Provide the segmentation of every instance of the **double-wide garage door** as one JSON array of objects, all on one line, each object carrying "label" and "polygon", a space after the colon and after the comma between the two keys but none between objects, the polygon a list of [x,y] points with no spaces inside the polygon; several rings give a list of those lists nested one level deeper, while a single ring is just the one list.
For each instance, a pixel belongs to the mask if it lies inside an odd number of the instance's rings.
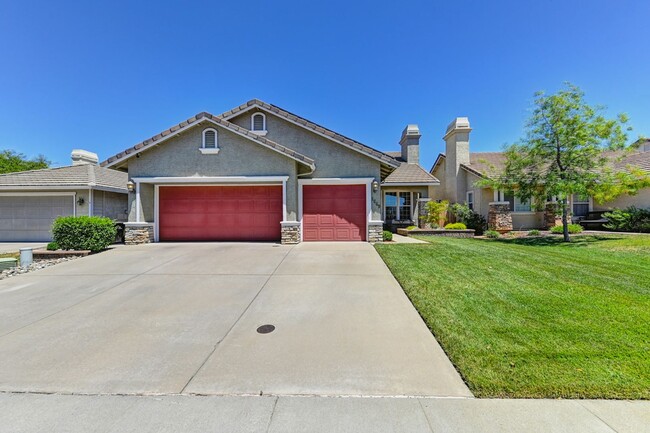
[{"label": "double-wide garage door", "polygon": [[164,241],[279,241],[281,236],[282,204],[282,186],[160,186],[159,191],[159,240]]},{"label": "double-wide garage door", "polygon": [[54,219],[59,216],[69,216],[74,214],[74,195],[47,195],[43,196],[22,194],[20,195],[0,195],[0,241],[4,242],[21,241],[50,241],[52,237],[51,229]]}]

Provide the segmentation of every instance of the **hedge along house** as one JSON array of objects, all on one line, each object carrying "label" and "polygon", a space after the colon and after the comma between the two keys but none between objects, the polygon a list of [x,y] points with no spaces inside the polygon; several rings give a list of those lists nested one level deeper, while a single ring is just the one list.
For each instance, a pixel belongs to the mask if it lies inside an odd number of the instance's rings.
[{"label": "hedge along house", "polygon": [[[431,198],[438,200],[447,200],[453,203],[465,203],[474,211],[485,216],[491,229],[500,231],[549,228],[562,223],[557,215],[557,204],[552,200],[542,205],[543,210],[527,201],[523,201],[514,195],[477,185],[478,181],[498,174],[505,167],[505,154],[501,152],[470,152],[470,137],[471,129],[469,121],[466,117],[459,117],[449,124],[445,136],[445,153],[440,153],[429,172],[440,180],[440,188],[431,189]],[[576,194],[568,199],[574,222],[586,217],[590,212],[603,211],[630,206],[650,209],[650,188],[645,188],[635,196],[623,195],[611,202],[601,204],[595,203],[591,197],[580,197]],[[631,165],[650,173],[650,141],[643,140],[636,143],[636,151],[625,155],[616,152],[610,153],[613,169],[623,169]]]},{"label": "hedge along house", "polygon": [[96,154],[82,150],[72,150],[72,165],[62,167],[4,174],[0,175],[0,242],[27,241],[44,242],[52,240],[51,226],[55,218],[59,216],[92,215],[109,217],[117,221],[127,221],[127,185],[128,177],[125,173],[105,168],[99,166]]},{"label": "hedge along house", "polygon": [[[404,160],[400,160],[279,108],[256,99],[217,116],[203,112],[104,161],[103,166],[128,172],[130,186],[128,222],[126,228],[126,243],[162,241],[280,241],[291,244],[306,241],[380,241],[386,209],[383,205],[382,188],[427,194],[426,188],[419,180],[411,182],[404,164],[413,164],[420,134],[405,133]],[[391,182],[391,175],[399,171],[406,173],[398,182]],[[422,170],[430,183],[438,183],[433,177]],[[394,208],[390,203],[388,212],[391,216]]]}]

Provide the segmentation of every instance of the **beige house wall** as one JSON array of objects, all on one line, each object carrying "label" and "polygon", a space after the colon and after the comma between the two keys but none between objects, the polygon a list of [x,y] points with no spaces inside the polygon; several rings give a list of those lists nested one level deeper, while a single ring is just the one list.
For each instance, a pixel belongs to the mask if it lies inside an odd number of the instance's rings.
[{"label": "beige house wall", "polygon": [[600,204],[593,202],[593,211],[601,211],[610,210],[614,208],[625,208],[630,206],[634,206],[638,208],[650,208],[650,188],[645,188],[635,195],[627,195],[621,196],[612,201]]}]

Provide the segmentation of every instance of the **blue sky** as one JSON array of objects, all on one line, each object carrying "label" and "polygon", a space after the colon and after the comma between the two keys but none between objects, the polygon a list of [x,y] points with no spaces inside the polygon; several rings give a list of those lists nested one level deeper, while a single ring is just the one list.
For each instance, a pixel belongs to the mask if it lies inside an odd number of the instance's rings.
[{"label": "blue sky", "polygon": [[497,150],[520,137],[535,90],[555,91],[567,80],[583,88],[590,103],[607,105],[609,114],[628,112],[634,129],[631,138],[650,134],[650,2],[621,0],[561,1],[326,1],[175,2],[163,0],[152,2],[0,1],[0,148],[10,148],[31,156],[43,153],[57,165],[67,165],[72,147],[96,151],[102,160],[199,112],[220,113],[253,98],[265,100],[381,150],[395,150],[402,128],[408,123],[420,124],[422,164],[428,168],[443,147],[442,136],[447,125],[455,116],[469,116],[472,126],[471,148],[475,151]]}]

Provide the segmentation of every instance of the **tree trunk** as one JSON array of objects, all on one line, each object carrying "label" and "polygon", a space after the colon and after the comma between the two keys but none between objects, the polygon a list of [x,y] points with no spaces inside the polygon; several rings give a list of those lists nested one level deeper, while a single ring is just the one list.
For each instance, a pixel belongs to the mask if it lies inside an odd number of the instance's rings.
[{"label": "tree trunk", "polygon": [[568,215],[569,211],[568,206],[568,202],[566,198],[562,198],[562,214],[563,234],[563,238],[565,242],[570,242],[570,238],[568,228]]}]

